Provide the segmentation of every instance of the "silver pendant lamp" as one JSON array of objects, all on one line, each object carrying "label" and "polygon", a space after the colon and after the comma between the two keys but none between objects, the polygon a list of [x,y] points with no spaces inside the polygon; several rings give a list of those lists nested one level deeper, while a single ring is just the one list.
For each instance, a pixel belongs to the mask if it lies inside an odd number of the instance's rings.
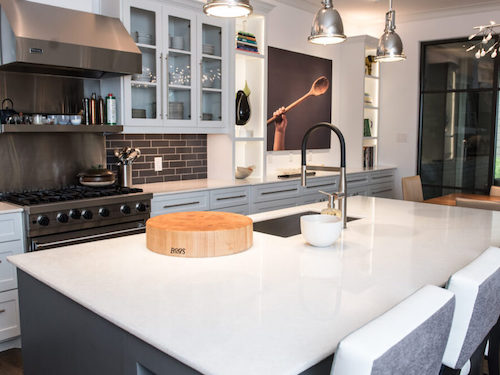
[{"label": "silver pendant lamp", "polygon": [[377,53],[375,60],[379,62],[390,62],[401,61],[407,59],[403,51],[403,44],[401,39],[398,34],[394,30],[396,29],[395,22],[395,10],[393,10],[393,2],[394,1],[390,0],[390,8],[386,15],[386,21],[384,34],[380,37],[379,42],[377,49]]},{"label": "silver pendant lamp", "polygon": [[230,18],[242,17],[250,15],[254,11],[248,0],[209,0],[204,4],[203,9],[204,13],[211,16]]},{"label": "silver pendant lamp", "polygon": [[321,3],[322,7],[316,14],[314,18],[311,31],[311,35],[308,37],[308,41],[315,44],[321,44],[323,45],[339,43],[345,41],[346,37],[344,33],[343,24],[342,20],[337,10],[333,6],[332,0],[323,0]]}]

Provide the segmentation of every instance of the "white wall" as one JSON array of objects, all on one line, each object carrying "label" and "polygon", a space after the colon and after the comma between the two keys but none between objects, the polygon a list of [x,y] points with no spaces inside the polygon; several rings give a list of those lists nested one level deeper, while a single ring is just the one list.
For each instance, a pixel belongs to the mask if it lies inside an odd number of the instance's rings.
[{"label": "white wall", "polygon": [[[396,181],[400,181],[401,177],[415,175],[417,166],[417,152],[419,117],[419,85],[420,63],[420,42],[435,40],[466,37],[472,33],[472,26],[486,24],[491,20],[500,21],[500,5],[498,10],[476,14],[402,23],[397,23],[397,30],[403,41],[407,60],[399,63],[390,63],[384,66],[382,71],[380,131],[379,162],[383,164],[390,164],[399,166]],[[397,182],[398,196],[402,197],[400,184]]]}]

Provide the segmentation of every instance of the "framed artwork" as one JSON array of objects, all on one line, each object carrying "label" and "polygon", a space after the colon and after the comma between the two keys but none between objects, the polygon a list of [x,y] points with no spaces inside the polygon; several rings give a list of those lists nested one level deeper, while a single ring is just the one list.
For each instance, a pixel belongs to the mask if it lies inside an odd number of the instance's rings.
[{"label": "framed artwork", "polygon": [[[319,122],[331,122],[332,112],[332,92],[331,88],[332,76],[332,60],[325,59],[272,47],[268,47],[268,100],[267,151],[300,150],[302,139],[307,130]],[[308,149],[330,149],[331,134],[328,129],[320,129],[311,135],[308,144]],[[280,108],[288,107],[298,101],[300,101],[283,115],[274,120],[274,115],[281,113]]]}]

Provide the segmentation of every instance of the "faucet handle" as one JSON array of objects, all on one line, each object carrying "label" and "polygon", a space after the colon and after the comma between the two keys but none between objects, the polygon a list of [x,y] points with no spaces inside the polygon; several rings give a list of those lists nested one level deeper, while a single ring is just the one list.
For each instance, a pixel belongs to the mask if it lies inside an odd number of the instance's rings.
[{"label": "faucet handle", "polygon": [[321,190],[319,190],[320,193],[325,195],[328,196],[328,205],[330,208],[334,208],[335,206],[335,199],[338,198],[337,193],[328,193]]}]

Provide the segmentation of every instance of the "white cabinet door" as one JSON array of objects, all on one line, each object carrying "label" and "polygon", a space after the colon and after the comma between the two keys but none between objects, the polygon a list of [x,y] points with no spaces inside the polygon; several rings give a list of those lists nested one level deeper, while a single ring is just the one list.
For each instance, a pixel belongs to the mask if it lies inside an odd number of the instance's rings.
[{"label": "white cabinet door", "polygon": [[7,257],[12,255],[19,254],[23,252],[23,243],[22,239],[17,241],[12,241],[8,242],[0,243],[0,292],[17,288],[16,267],[7,261]]},{"label": "white cabinet door", "polygon": [[19,309],[18,300],[18,295],[17,290],[12,290],[0,293],[0,342],[20,335]]},{"label": "white cabinet door", "polygon": [[165,124],[168,131],[178,128],[179,130],[197,127],[197,103],[196,94],[198,89],[196,61],[197,57],[197,37],[196,30],[197,26],[196,15],[186,10],[180,10],[170,7],[164,7],[163,23],[164,27],[163,33],[164,37],[163,50],[165,51],[166,61],[164,93],[164,104],[166,111]]},{"label": "white cabinet door", "polygon": [[160,131],[163,125],[163,120],[165,113],[162,97],[162,88],[164,84],[164,63],[162,24],[162,6],[159,2],[144,0],[126,0],[124,16],[124,24],[142,53],[142,74],[124,77],[124,107],[125,123],[128,129],[136,132],[142,129],[146,132]]},{"label": "white cabinet door", "polygon": [[205,16],[198,16],[198,88],[199,93],[198,118],[200,128],[222,128],[228,124],[227,111],[228,77],[229,77],[227,68],[228,52],[227,21]]}]

